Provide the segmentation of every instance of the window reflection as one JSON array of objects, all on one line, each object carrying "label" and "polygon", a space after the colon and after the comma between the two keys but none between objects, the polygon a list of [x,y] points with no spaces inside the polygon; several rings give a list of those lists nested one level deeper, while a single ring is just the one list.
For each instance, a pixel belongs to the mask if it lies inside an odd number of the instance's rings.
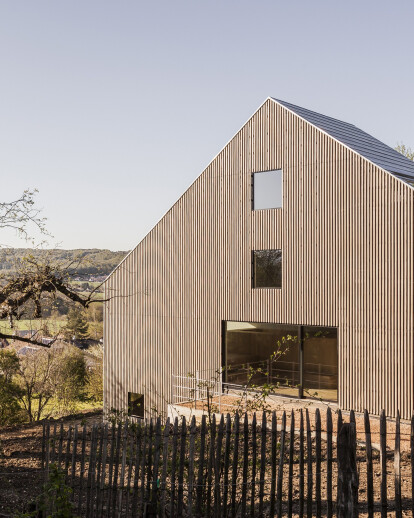
[{"label": "window reflection", "polygon": [[[317,327],[305,327],[282,324],[226,321],[225,325],[224,350],[224,381],[230,386],[259,386],[267,384],[275,387],[275,393],[283,395],[298,397],[302,371],[304,397],[314,397],[333,401],[337,400],[338,375],[337,331],[333,328]],[[303,336],[303,349],[302,364],[300,364],[300,336]]]},{"label": "window reflection", "polygon": [[225,374],[227,383],[235,385],[262,385],[267,384],[278,385],[278,393],[297,396],[298,392],[297,386],[299,382],[299,355],[297,335],[298,327],[264,323],[226,322],[226,365]]},{"label": "window reflection", "polygon": [[272,250],[257,250],[253,251],[253,288],[282,288],[282,250],[278,249],[274,249]]},{"label": "window reflection", "polygon": [[304,371],[303,382],[305,391],[311,396],[329,400],[337,400],[338,374],[337,330],[333,328],[313,327],[304,327]]}]

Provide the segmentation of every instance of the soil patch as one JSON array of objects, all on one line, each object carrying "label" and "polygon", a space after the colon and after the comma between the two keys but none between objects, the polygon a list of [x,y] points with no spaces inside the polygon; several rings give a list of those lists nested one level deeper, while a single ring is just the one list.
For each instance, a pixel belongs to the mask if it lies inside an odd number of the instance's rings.
[{"label": "soil patch", "polygon": [[[300,412],[308,411],[312,430],[315,428],[315,415],[316,409],[320,409],[322,432],[326,432],[326,411],[329,406],[332,412],[334,440],[335,440],[337,431],[338,405],[331,403],[324,403],[319,401],[307,399],[300,400],[286,397],[272,396],[268,398],[267,404],[270,411],[276,411],[279,426],[281,422],[281,413],[286,410],[287,416],[287,430],[290,426],[290,416],[293,410],[295,421],[295,427],[297,430],[300,420]],[[223,395],[220,397],[214,397],[212,401],[212,406],[215,411],[219,411],[224,414],[228,413],[232,414],[235,410],[237,405],[235,396],[231,395]],[[400,448],[402,452],[410,452],[410,441],[411,423],[405,420],[401,420],[400,425]],[[373,447],[379,449],[380,439],[380,420],[378,416],[374,415],[370,415],[371,440]],[[394,418],[387,418],[387,448],[393,452],[395,445],[395,437],[396,423]],[[355,417],[357,434],[357,441],[361,443],[365,443],[365,432],[364,417],[363,413],[355,413]],[[180,406],[192,409],[207,411],[207,404],[206,400],[197,400],[197,402],[186,402],[179,405],[174,405],[175,409]],[[349,422],[350,412],[346,411],[342,411],[343,422]],[[260,422],[262,412],[257,412],[257,418]],[[252,413],[248,412],[249,417],[252,418]]]},{"label": "soil patch", "polygon": [[[29,503],[34,501],[40,492],[44,481],[41,466],[43,422],[41,422],[4,428],[0,428],[0,517],[14,516],[16,513],[25,511]],[[102,410],[80,412],[74,415],[64,417],[55,421],[59,427],[61,422],[66,426],[78,424],[84,424],[91,425],[102,421]]]}]

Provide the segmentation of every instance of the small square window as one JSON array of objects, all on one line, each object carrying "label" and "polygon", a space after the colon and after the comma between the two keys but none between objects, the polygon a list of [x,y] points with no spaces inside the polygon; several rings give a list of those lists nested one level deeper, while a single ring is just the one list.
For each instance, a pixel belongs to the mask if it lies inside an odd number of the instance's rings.
[{"label": "small square window", "polygon": [[277,249],[275,250],[259,250],[253,251],[253,288],[282,288],[282,250]]},{"label": "small square window", "polygon": [[144,418],[144,395],[131,392],[128,392],[128,415],[135,417]]},{"label": "small square window", "polygon": [[273,171],[258,172],[253,174],[253,210],[263,209],[282,208],[283,190],[282,191],[283,184],[283,175],[282,170],[271,170]]}]

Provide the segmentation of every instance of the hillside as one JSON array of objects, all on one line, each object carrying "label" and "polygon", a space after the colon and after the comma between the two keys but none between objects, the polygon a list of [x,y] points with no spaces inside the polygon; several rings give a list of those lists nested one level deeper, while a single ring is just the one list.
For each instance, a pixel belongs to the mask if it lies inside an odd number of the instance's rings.
[{"label": "hillside", "polygon": [[114,252],[104,249],[76,249],[72,250],[54,249],[37,250],[20,248],[5,248],[0,250],[0,274],[13,274],[24,256],[31,255],[39,260],[46,259],[55,263],[59,263],[65,266],[71,265],[71,269],[75,270],[77,275],[81,276],[106,276],[119,264],[128,252],[126,251],[118,251]]}]

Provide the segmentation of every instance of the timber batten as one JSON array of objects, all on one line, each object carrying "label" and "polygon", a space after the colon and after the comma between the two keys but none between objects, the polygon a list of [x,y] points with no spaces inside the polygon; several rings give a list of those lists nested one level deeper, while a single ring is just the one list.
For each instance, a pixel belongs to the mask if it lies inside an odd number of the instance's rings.
[{"label": "timber batten", "polygon": [[[105,285],[106,297],[104,341],[105,345],[104,386],[105,408],[127,409],[127,392],[145,393],[147,411],[154,407],[161,411],[171,399],[171,372],[193,372],[197,370],[216,369],[221,365],[222,321],[271,322],[302,325],[331,326],[338,328],[339,406],[378,413],[384,406],[388,415],[396,415],[398,408],[406,419],[413,411],[414,275],[413,225],[414,217],[414,188],[367,160],[273,100],[268,99],[219,154],[163,218],[110,276]],[[251,289],[251,250],[281,248],[283,252],[282,289]],[[252,173],[282,168],[284,177],[283,208],[252,211]]]}]

